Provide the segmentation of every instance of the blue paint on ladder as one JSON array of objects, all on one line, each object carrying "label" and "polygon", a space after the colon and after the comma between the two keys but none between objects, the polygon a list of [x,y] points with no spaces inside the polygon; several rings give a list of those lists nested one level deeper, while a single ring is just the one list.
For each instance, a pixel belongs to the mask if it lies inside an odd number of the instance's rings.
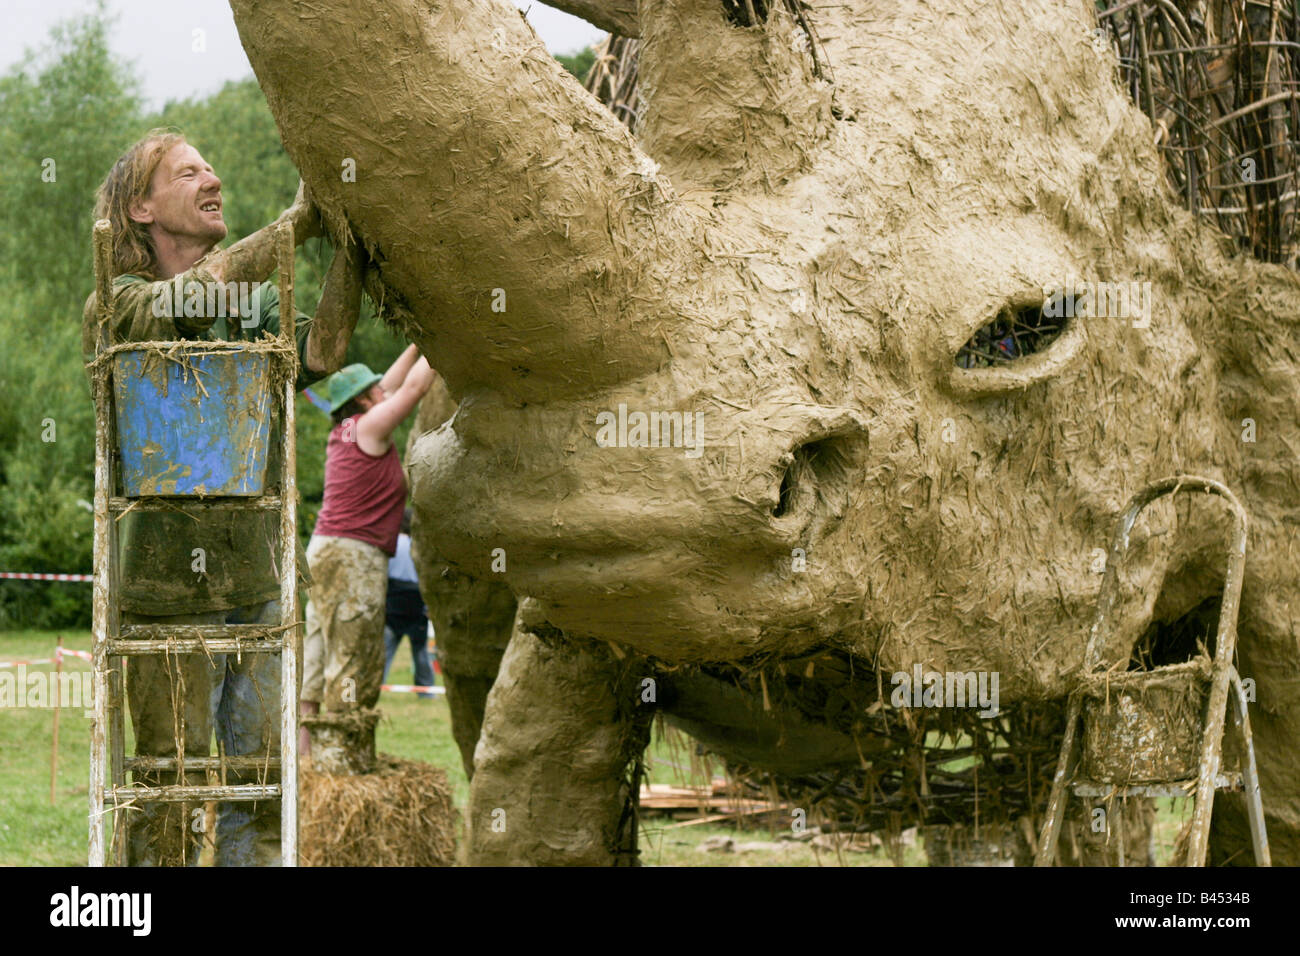
[{"label": "blue paint on ladder", "polygon": [[266,352],[217,352],[190,356],[187,367],[156,352],[126,351],[115,355],[113,377],[122,478],[125,496],[158,495],[184,496],[205,495],[255,496],[262,494],[268,457],[271,402],[269,379],[270,358]]}]

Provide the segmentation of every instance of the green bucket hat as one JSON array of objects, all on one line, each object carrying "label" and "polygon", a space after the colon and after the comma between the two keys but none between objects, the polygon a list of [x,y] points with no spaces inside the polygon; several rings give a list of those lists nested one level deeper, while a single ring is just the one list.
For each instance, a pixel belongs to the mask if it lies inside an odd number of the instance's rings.
[{"label": "green bucket hat", "polygon": [[373,373],[365,364],[355,363],[340,370],[331,377],[328,388],[328,396],[331,414],[338,411],[352,399],[366,391],[382,379],[381,375]]}]

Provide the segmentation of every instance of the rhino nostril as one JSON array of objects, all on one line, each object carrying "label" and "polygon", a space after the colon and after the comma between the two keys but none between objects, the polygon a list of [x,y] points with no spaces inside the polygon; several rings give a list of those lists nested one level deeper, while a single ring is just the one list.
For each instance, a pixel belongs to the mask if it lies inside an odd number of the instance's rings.
[{"label": "rhino nostril", "polygon": [[788,519],[792,516],[812,513],[820,507],[837,518],[841,516],[847,500],[849,466],[849,454],[843,438],[826,438],[801,445],[789,454],[790,460],[781,477],[772,513],[773,517]]},{"label": "rhino nostril", "polygon": [[783,473],[778,492],[778,500],[772,511],[773,517],[783,517],[792,510],[796,494],[804,490],[807,479],[803,472],[808,470],[806,450],[802,447],[794,452],[794,459]]}]

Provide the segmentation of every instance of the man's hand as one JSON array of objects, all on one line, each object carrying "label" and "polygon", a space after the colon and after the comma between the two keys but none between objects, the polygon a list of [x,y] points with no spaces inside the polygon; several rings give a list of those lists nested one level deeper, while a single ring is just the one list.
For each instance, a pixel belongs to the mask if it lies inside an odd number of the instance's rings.
[{"label": "man's hand", "polygon": [[300,180],[298,191],[293,204],[284,212],[280,218],[293,224],[295,245],[301,245],[306,239],[324,236],[325,231],[318,209],[314,203],[304,181]]}]

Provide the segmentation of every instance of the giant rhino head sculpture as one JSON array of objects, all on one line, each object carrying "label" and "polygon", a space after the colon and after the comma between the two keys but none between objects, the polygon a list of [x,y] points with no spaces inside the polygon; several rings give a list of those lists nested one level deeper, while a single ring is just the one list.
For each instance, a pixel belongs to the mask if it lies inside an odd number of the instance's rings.
[{"label": "giant rhino head sculpture", "polygon": [[[996,0],[978,10],[950,1],[807,5],[817,45],[778,4],[760,24],[740,25],[724,0],[643,0],[637,9],[644,108],[635,139],[562,73],[504,0],[353,3],[232,0],[242,37],[290,151],[337,233],[350,226],[365,240],[405,330],[441,370],[460,405],[453,419],[418,440],[410,459],[423,539],[471,574],[502,576],[567,635],[613,641],[669,662],[734,661],[832,646],[889,670],[929,667],[1000,672],[1003,698],[1060,696],[1080,661],[1100,581],[1097,559],[1123,502],[1146,482],[1178,472],[1204,473],[1236,489],[1253,515],[1240,654],[1260,683],[1260,741],[1291,737],[1297,675],[1294,511],[1300,484],[1296,323],[1300,286],[1292,272],[1234,256],[1221,236],[1177,207],[1167,188],[1149,124],[1115,82],[1113,54],[1093,43],[1093,6],[1080,0]],[[1213,504],[1160,505],[1143,524],[1126,569],[1111,659],[1121,661],[1154,620],[1178,618],[1219,592],[1227,525]],[[1128,316],[1076,315],[1012,345],[1014,361],[972,364],[963,346],[994,349],[1013,319],[1034,325],[1051,293],[1074,280],[1136,290]],[[1295,824],[1296,768],[1278,756],[1262,768],[1277,820]],[[638,416],[694,426],[646,448]],[[339,181],[344,160],[355,161],[355,182]]]}]

